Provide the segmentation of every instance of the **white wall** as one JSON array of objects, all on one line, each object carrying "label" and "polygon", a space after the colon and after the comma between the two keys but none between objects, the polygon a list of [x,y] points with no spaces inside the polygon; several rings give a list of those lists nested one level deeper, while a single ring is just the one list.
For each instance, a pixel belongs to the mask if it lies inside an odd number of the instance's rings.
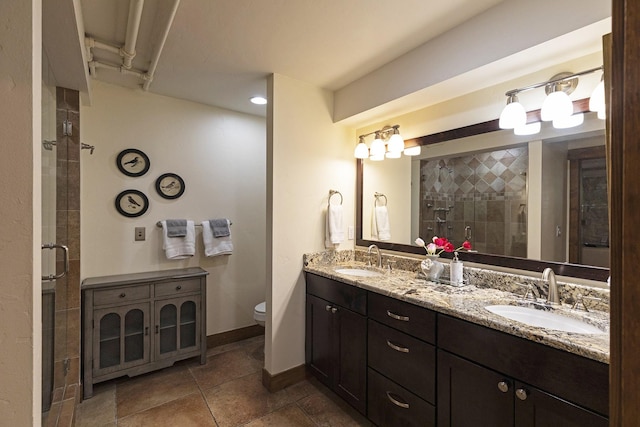
[{"label": "white wall", "polygon": [[0,176],[3,183],[0,229],[0,337],[0,424],[10,426],[40,425],[41,395],[41,350],[40,219],[41,81],[41,10],[39,1],[22,1],[0,2],[0,36],[2,51],[0,62],[0,114],[3,124],[0,128],[0,140],[4,149],[0,161]]},{"label": "white wall", "polygon": [[[253,311],[255,304],[265,300],[265,144],[266,132],[263,118],[148,93],[140,90],[131,90],[94,81],[92,105],[81,109],[82,142],[97,146],[94,154],[82,153],[81,218],[82,278],[106,275],[199,266],[210,272],[207,281],[207,334],[214,334],[254,324]],[[234,253],[230,256],[208,258],[204,256],[200,227],[196,228],[196,255],[190,260],[167,260],[162,249],[161,229],[156,227],[156,221],[169,218],[184,218],[199,221],[226,216],[233,222],[232,229]],[[126,218],[117,212],[114,206],[115,196],[125,189],[137,189],[146,194],[150,202],[149,210],[139,218]],[[146,153],[152,164],[145,176],[135,178],[126,176],[116,168],[116,156],[125,148],[137,148]],[[175,172],[184,179],[186,191],[180,198],[173,200],[162,199],[155,191],[155,179],[165,172]],[[146,241],[134,242],[134,227],[146,227]]]},{"label": "white wall", "polygon": [[[344,226],[353,225],[355,200],[355,161],[353,154],[355,139],[353,132],[332,123],[332,93],[277,74],[269,77],[268,142],[267,178],[268,182],[267,233],[267,272],[268,282],[266,342],[265,351],[265,369],[273,375],[304,364],[305,308],[305,285],[302,258],[304,253],[324,250],[324,223],[329,189],[339,190],[344,196]],[[346,240],[338,249],[349,249],[353,247],[353,241]]]}]

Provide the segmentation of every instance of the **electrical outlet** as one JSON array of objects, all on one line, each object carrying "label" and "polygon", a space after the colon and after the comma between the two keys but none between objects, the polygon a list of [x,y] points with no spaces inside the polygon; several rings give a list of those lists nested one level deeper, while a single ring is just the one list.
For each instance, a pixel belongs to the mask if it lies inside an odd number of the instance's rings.
[{"label": "electrical outlet", "polygon": [[146,233],[146,228],[144,227],[135,227],[135,241],[145,241]]}]

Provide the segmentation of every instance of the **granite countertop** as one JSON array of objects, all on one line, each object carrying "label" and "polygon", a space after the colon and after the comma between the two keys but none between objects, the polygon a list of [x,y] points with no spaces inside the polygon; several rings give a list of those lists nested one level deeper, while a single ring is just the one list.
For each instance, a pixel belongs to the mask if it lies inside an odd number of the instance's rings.
[{"label": "granite countertop", "polygon": [[458,287],[428,281],[422,273],[397,269],[392,271],[378,270],[384,274],[376,277],[360,277],[337,273],[336,268],[366,268],[364,263],[348,260],[342,262],[329,264],[319,263],[305,263],[305,271],[329,278],[374,292],[401,300],[445,314],[559,349],[605,363],[609,363],[609,314],[601,311],[575,310],[565,304],[553,309],[556,313],[580,319],[603,330],[604,334],[586,334],[565,332],[531,326],[502,317],[486,310],[485,306],[498,304],[509,305],[531,305],[531,301],[526,301],[519,295],[497,289],[469,285]]}]

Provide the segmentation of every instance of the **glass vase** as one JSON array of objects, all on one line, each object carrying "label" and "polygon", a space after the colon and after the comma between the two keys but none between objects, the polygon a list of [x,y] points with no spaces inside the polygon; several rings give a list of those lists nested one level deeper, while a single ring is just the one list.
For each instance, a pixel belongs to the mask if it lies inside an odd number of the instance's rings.
[{"label": "glass vase", "polygon": [[425,259],[421,263],[421,268],[428,280],[433,281],[438,281],[444,269],[444,265],[439,261],[439,255],[427,255]]}]

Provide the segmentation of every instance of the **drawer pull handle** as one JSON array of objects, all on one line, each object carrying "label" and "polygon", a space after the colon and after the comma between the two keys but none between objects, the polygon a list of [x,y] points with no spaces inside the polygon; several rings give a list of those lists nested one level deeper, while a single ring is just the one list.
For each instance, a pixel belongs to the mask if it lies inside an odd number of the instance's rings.
[{"label": "drawer pull handle", "polygon": [[394,344],[387,340],[387,345],[391,348],[399,352],[405,353],[409,353],[409,349],[405,347],[401,347]]},{"label": "drawer pull handle", "polygon": [[182,289],[182,287],[183,286],[180,285],[176,286],[176,290],[178,290],[178,291]]},{"label": "drawer pull handle", "polygon": [[126,292],[125,294],[124,292],[119,295],[120,298],[125,298],[126,296]]},{"label": "drawer pull handle", "polygon": [[157,325],[155,325],[155,333],[158,334],[159,332],[159,326]]},{"label": "drawer pull handle", "polygon": [[145,336],[148,336],[149,334],[149,327],[147,327],[149,326],[145,327]]},{"label": "drawer pull handle", "polygon": [[403,316],[395,314],[388,310],[387,311],[387,315],[392,318],[400,321],[404,321],[408,322],[409,321],[409,317],[407,316]]},{"label": "drawer pull handle", "polygon": [[393,397],[391,392],[387,391],[386,394],[389,400],[395,405],[401,408],[405,409],[409,409],[410,407],[410,405],[408,403],[404,402],[402,402]]}]

